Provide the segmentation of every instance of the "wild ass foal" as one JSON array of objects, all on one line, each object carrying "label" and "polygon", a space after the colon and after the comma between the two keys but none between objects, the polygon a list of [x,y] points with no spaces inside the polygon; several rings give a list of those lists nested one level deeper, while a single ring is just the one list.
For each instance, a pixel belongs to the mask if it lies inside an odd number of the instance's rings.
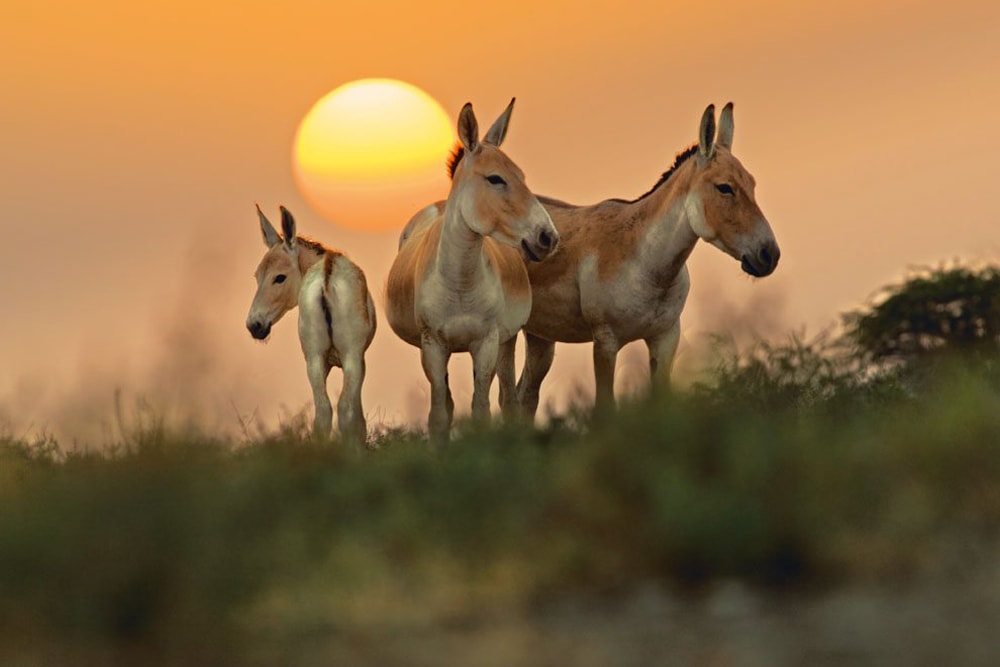
[{"label": "wild ass foal", "polygon": [[555,342],[592,342],[597,408],[614,405],[613,382],[617,353],[626,343],[642,339],[647,344],[653,388],[667,383],[680,334],[679,318],[689,290],[689,277],[685,263],[699,238],[737,259],[746,273],[757,278],[769,275],[776,268],[780,252],[772,231],[754,199],[755,180],[732,153],[733,107],[731,102],[722,109],[717,137],[714,104],[707,107],[701,119],[698,144],[677,155],[675,162],[650,191],[633,201],[614,199],[587,206],[576,206],[540,196],[560,235],[560,252],[545,263],[528,265],[533,297],[532,313],[524,329],[527,347],[525,364],[517,386],[519,403],[528,415],[536,414],[540,386],[552,363]]},{"label": "wild ass foal", "polygon": [[420,348],[423,368],[432,388],[428,427],[432,440],[447,440],[454,407],[448,383],[447,364],[452,353],[468,351],[472,356],[474,377],[473,414],[477,419],[489,419],[489,390],[501,356],[501,405],[510,410],[514,405],[513,351],[517,333],[527,320],[531,309],[531,294],[524,259],[534,263],[553,253],[559,239],[548,214],[525,184],[523,173],[499,148],[505,137],[514,100],[479,141],[477,121],[469,103],[463,107],[458,122],[459,143],[448,164],[452,185],[447,201],[426,207],[409,222],[401,236],[399,252],[391,268],[386,286],[386,313],[391,328],[405,341]]},{"label": "wild ass foal", "polygon": [[366,438],[366,422],[362,406],[361,391],[365,373],[365,353],[373,338],[376,327],[375,311],[364,273],[342,253],[326,248],[320,243],[296,236],[296,223],[288,210],[281,206],[283,238],[277,232],[258,207],[257,211],[265,244],[268,249],[256,269],[257,290],[245,324],[255,340],[267,339],[273,325],[290,309],[299,306],[299,336],[313,393],[315,408],[313,432],[316,437],[330,437],[332,422],[332,408],[326,389],[327,378],[332,366],[343,369],[343,386],[337,405],[339,430],[345,439],[363,443]]}]

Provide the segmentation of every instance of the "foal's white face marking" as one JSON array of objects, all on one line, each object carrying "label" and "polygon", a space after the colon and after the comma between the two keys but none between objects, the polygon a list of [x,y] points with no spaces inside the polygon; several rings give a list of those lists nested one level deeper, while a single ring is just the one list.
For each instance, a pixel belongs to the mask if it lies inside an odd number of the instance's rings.
[{"label": "foal's white face marking", "polygon": [[255,271],[257,290],[249,311],[246,323],[247,328],[255,339],[264,340],[269,336],[272,327],[287,312],[297,306],[302,277],[298,262],[298,251],[295,232],[295,222],[290,213],[282,206],[282,225],[285,236],[281,238],[258,207],[261,230],[268,249]]}]

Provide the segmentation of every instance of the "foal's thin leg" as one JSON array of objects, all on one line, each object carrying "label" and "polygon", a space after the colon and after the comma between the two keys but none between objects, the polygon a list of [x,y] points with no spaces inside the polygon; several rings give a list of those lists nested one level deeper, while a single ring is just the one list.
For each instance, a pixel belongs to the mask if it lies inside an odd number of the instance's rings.
[{"label": "foal's thin leg", "polygon": [[434,442],[447,442],[451,421],[451,411],[448,406],[451,401],[447,375],[447,365],[450,354],[442,344],[429,335],[423,334],[421,341],[421,359],[424,372],[431,386],[431,403],[428,419],[428,429],[430,437]]},{"label": "foal's thin leg", "polygon": [[595,376],[595,411],[600,412],[609,411],[615,407],[614,388],[614,378],[617,355],[620,347],[615,336],[609,332],[595,332],[593,351],[593,356]]},{"label": "foal's thin leg", "polygon": [[340,431],[345,440],[360,444],[366,442],[367,430],[365,416],[363,411],[361,393],[366,368],[363,353],[348,355],[342,359],[343,385],[338,402],[338,421]]},{"label": "foal's thin leg", "polygon": [[540,387],[551,367],[554,357],[554,351],[555,343],[526,332],[524,333],[526,345],[525,360],[521,376],[517,384],[518,402],[525,417],[534,418],[538,406]]},{"label": "foal's thin leg", "polygon": [[668,391],[670,387],[670,377],[674,359],[680,338],[680,325],[678,320],[667,332],[658,336],[646,339],[649,354],[651,393],[662,391]]},{"label": "foal's thin leg", "polygon": [[313,425],[313,436],[319,438],[327,438],[331,435],[332,421],[332,407],[327,392],[327,378],[331,368],[324,358],[317,356],[313,356],[307,359],[307,373],[313,394],[315,410]]},{"label": "foal's thin leg", "polygon": [[517,337],[516,335],[499,346],[497,365],[497,374],[499,381],[499,401],[505,419],[509,420],[516,416],[518,402],[515,381],[515,356]]},{"label": "foal's thin leg", "polygon": [[472,402],[472,416],[477,420],[483,423],[488,422],[490,417],[490,404],[489,392],[496,372],[499,353],[498,338],[498,333],[495,329],[486,336],[473,344],[470,349],[473,365],[473,372],[474,388]]}]

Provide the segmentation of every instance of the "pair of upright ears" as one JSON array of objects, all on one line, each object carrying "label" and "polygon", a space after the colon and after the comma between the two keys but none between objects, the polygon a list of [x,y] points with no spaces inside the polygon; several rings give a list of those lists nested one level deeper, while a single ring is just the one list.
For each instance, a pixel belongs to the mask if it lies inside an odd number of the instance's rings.
[{"label": "pair of upright ears", "polygon": [[724,107],[719,117],[718,132],[716,130],[715,107],[713,103],[708,106],[702,116],[699,132],[699,156],[704,160],[711,158],[714,153],[716,146],[721,146],[731,151],[734,131],[733,112],[733,103],[729,102]]},{"label": "pair of upright ears", "polygon": [[272,248],[280,243],[284,242],[286,249],[290,252],[294,252],[296,248],[296,224],[292,215],[284,206],[280,206],[281,218],[281,224],[283,235],[283,239],[278,233],[263,213],[258,205],[255,206],[259,217],[261,230],[265,244],[268,248]]},{"label": "pair of upright ears", "polygon": [[[462,108],[458,121],[458,137],[461,144],[468,153],[476,153],[480,147],[478,124],[471,103],[467,102]],[[512,98],[507,107],[493,123],[481,141],[499,148],[506,136],[512,111],[516,98]]]}]

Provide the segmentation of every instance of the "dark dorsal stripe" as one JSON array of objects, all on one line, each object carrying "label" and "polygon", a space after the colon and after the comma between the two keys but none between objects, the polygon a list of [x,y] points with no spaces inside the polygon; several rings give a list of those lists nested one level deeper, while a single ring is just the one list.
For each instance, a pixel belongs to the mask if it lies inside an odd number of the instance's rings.
[{"label": "dark dorsal stripe", "polygon": [[339,253],[331,251],[326,251],[324,258],[324,278],[321,293],[321,305],[327,326],[327,330],[332,344],[332,315],[329,302],[327,296],[327,292],[333,268],[333,264]]},{"label": "dark dorsal stripe", "polygon": [[452,150],[446,163],[448,175],[450,179],[453,179],[455,171],[459,163],[465,154],[465,150],[461,143],[456,143],[455,147]]},{"label": "dark dorsal stripe", "polygon": [[325,290],[321,292],[321,305],[326,323],[328,333],[332,343],[332,316],[329,302],[327,298]]},{"label": "dark dorsal stripe", "polygon": [[326,251],[324,259],[324,288],[328,286],[330,278],[332,274],[334,260],[340,253],[330,251]]}]

